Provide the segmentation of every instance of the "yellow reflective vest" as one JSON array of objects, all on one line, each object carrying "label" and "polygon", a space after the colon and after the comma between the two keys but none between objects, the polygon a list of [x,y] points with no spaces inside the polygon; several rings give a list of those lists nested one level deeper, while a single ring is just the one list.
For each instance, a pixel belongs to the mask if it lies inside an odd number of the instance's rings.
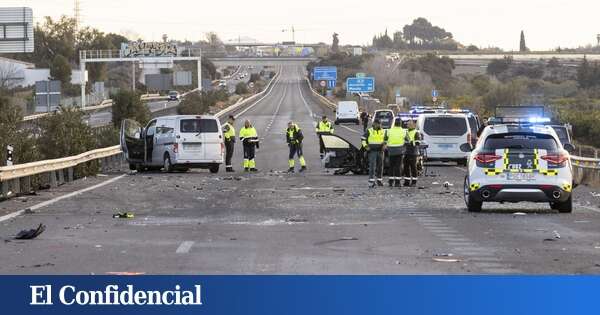
[{"label": "yellow reflective vest", "polygon": [[334,130],[330,121],[325,121],[324,123],[321,119],[318,124],[316,130],[317,133],[333,133],[334,131]]},{"label": "yellow reflective vest", "polygon": [[386,138],[385,136],[387,146],[390,147],[400,147],[404,145],[407,138],[407,130],[401,127],[392,127],[386,131]]},{"label": "yellow reflective vest", "polygon": [[230,141],[235,140],[235,128],[229,123],[225,123],[223,126],[223,130],[224,130],[223,134],[225,141]]},{"label": "yellow reflective vest", "polygon": [[376,130],[370,127],[362,138],[362,143],[363,147],[367,146],[372,149],[381,149],[385,141],[384,139],[385,137],[385,131],[382,129]]}]

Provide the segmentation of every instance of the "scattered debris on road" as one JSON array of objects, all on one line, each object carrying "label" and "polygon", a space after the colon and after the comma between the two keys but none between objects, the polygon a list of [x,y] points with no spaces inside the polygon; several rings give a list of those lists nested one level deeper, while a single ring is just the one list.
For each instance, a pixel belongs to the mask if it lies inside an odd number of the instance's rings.
[{"label": "scattered debris on road", "polygon": [[513,216],[526,216],[527,214],[523,212],[517,212],[513,213]]},{"label": "scattered debris on road", "polygon": [[438,253],[433,256],[437,257],[451,257],[455,256],[451,253]]},{"label": "scattered debris on road", "polygon": [[333,243],[343,241],[356,241],[359,239],[355,237],[340,237],[342,238],[326,241],[318,242],[313,245],[317,246],[324,245]]},{"label": "scattered debris on road", "polygon": [[308,222],[308,220],[300,217],[301,216],[296,216],[288,218],[287,219],[286,217],[285,222],[292,223],[303,223]]},{"label": "scattered debris on road", "polygon": [[42,224],[38,224],[40,225],[35,229],[25,230],[20,231],[16,236],[15,239],[23,240],[32,239],[36,238],[38,236],[45,231],[46,227],[46,226]]},{"label": "scattered debris on road", "polygon": [[29,208],[28,208],[24,210],[24,214],[35,214],[36,212],[32,210]]},{"label": "scattered debris on road", "polygon": [[553,234],[556,239],[560,239],[561,237],[561,235],[555,230],[554,229]]},{"label": "scattered debris on road", "polygon": [[129,219],[133,218],[135,217],[134,213],[128,212],[120,212],[113,214],[112,218]]}]

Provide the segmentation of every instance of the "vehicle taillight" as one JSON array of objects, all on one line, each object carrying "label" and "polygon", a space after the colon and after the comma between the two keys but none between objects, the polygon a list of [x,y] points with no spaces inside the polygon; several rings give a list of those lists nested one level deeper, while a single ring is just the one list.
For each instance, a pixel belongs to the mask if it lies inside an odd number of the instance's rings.
[{"label": "vehicle taillight", "polygon": [[494,162],[498,160],[502,159],[502,157],[495,154],[485,153],[480,153],[475,155],[474,159],[479,162],[486,164]]},{"label": "vehicle taillight", "polygon": [[178,147],[179,147],[178,143],[174,143],[173,146],[173,151],[174,153],[178,153]]},{"label": "vehicle taillight", "polygon": [[569,158],[568,155],[560,153],[557,154],[550,154],[542,156],[541,159],[542,159],[549,162],[548,163],[559,165],[563,165]]}]

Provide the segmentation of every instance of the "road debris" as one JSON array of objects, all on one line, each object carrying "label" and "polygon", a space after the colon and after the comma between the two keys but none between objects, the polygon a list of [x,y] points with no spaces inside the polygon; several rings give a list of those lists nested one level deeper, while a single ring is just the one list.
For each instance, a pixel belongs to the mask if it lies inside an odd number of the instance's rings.
[{"label": "road debris", "polygon": [[108,177],[108,175],[104,174],[100,174],[100,173],[95,176],[100,177]]},{"label": "road debris", "polygon": [[526,216],[527,214],[523,212],[517,212],[513,213],[513,216]]},{"label": "road debris", "polygon": [[130,212],[120,212],[113,214],[112,218],[129,219],[133,218],[135,217],[134,213]]},{"label": "road debris", "polygon": [[337,242],[344,241],[356,241],[359,239],[355,237],[340,237],[342,238],[331,240],[314,243],[316,244],[313,245],[317,246],[324,245]]},{"label": "road debris", "polygon": [[285,222],[292,223],[303,223],[308,222],[308,220],[300,217],[299,216],[295,216],[293,217],[287,218],[286,217]]},{"label": "road debris", "polygon": [[556,239],[560,239],[561,237],[561,235],[555,230],[554,229],[553,234]]},{"label": "road debris", "polygon": [[24,210],[24,214],[35,214],[36,212],[32,210],[29,208],[28,208]]},{"label": "road debris", "polygon": [[333,188],[333,191],[337,193],[344,193],[346,190],[343,188]]},{"label": "road debris", "polygon": [[46,226],[42,224],[38,224],[40,225],[35,229],[25,230],[20,231],[16,236],[15,239],[23,240],[32,239],[36,238],[38,236],[45,231],[46,227]]},{"label": "road debris", "polygon": [[437,253],[433,255],[436,257],[451,257],[455,256],[451,253]]}]

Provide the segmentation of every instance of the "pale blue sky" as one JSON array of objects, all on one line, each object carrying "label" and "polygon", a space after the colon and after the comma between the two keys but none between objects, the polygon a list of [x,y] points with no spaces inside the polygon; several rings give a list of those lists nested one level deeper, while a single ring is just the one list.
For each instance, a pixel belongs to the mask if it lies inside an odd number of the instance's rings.
[{"label": "pale blue sky", "polygon": [[[597,15],[600,10],[600,1],[579,0],[563,1],[522,0],[482,1],[466,0],[440,1],[426,0],[408,1],[372,0],[368,1],[344,0],[243,0],[196,1],[187,0],[81,0],[84,24],[93,26],[105,31],[115,32],[134,31],[147,40],[157,40],[165,33],[174,38],[195,40],[203,37],[207,31],[216,31],[224,40],[245,36],[264,41],[274,41],[291,40],[291,34],[282,32],[284,28],[295,26],[297,42],[330,42],[333,31],[340,34],[341,44],[368,44],[375,32],[383,32],[386,27],[391,32],[421,16],[453,33],[456,39],[465,44],[475,44],[482,47],[497,46],[506,49],[518,49],[520,30],[525,30],[528,47],[536,50],[554,48],[558,46],[571,47],[596,43],[596,34],[600,34],[600,26]],[[48,15],[56,17],[62,14],[73,15],[74,0],[0,0],[0,6],[32,6],[36,20]]]}]

